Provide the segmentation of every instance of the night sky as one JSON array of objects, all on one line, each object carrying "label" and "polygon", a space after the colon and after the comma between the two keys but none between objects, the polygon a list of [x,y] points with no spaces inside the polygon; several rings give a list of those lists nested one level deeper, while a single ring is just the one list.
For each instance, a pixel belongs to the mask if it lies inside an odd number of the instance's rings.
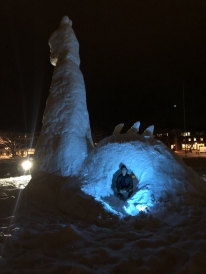
[{"label": "night sky", "polygon": [[87,95],[87,104],[90,117],[91,128],[105,129],[112,133],[114,126],[120,123],[125,123],[125,130],[129,128],[137,121],[141,121],[141,130],[152,124],[157,128],[184,128],[183,89],[184,84],[186,129],[193,131],[206,130],[206,1],[182,0],[81,0],[0,0],[0,32],[1,36],[0,51],[1,66],[0,71],[0,131],[16,128],[21,132],[40,131],[42,124],[42,118],[51,83],[53,68],[49,60],[50,51],[48,40],[52,32],[58,28],[61,18],[66,14],[73,22],[73,28],[80,45],[81,70],[84,76]]}]

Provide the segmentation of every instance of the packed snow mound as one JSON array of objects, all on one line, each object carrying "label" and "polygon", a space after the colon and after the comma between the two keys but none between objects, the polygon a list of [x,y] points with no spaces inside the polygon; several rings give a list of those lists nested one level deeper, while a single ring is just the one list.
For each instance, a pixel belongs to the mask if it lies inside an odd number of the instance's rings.
[{"label": "packed snow mound", "polygon": [[[135,215],[140,211],[145,209],[149,210],[161,204],[185,201],[193,197],[202,196],[206,197],[206,187],[204,182],[192,169],[185,165],[184,161],[161,142],[155,138],[137,134],[117,134],[107,137],[100,142],[88,156],[84,164],[84,177],[82,189],[85,193],[89,194],[101,201],[108,207],[112,207],[110,209],[118,212],[125,211],[130,214]],[[134,194],[124,203],[114,196],[113,190],[117,176],[120,172],[120,168],[123,164],[127,166],[129,172],[136,176],[136,184],[134,179]]]}]

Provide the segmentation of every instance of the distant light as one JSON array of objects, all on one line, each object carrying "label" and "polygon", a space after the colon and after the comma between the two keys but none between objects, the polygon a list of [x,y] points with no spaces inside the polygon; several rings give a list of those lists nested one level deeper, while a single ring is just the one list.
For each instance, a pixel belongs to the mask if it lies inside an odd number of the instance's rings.
[{"label": "distant light", "polygon": [[174,107],[175,108],[178,106],[175,104]]},{"label": "distant light", "polygon": [[22,164],[22,166],[25,171],[30,169],[32,165],[33,164],[29,161],[24,161]]}]

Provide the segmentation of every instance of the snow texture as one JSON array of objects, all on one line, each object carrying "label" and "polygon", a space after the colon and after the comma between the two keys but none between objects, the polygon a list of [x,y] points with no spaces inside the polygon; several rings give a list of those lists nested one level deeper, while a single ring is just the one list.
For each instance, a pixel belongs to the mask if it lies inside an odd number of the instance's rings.
[{"label": "snow texture", "polygon": [[42,131],[36,149],[35,157],[36,163],[36,171],[41,171],[56,174],[62,176],[77,175],[86,156],[93,146],[93,142],[91,137],[91,133],[89,119],[86,102],[86,94],[83,76],[79,68],[80,63],[79,54],[79,44],[72,28],[71,20],[66,16],[63,17],[58,30],[51,35],[49,42],[51,53],[51,62],[55,67],[52,80],[49,97],[48,97],[44,114]]}]

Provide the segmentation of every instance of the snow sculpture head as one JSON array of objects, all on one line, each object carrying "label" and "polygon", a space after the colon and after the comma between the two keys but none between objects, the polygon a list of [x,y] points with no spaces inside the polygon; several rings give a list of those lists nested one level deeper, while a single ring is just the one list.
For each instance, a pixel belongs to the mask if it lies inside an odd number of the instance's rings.
[{"label": "snow sculpture head", "polygon": [[56,66],[58,60],[65,59],[69,59],[71,60],[79,66],[80,62],[79,57],[79,44],[77,39],[72,28],[72,21],[66,16],[64,16],[61,21],[60,24],[59,29],[52,34],[49,40],[50,50],[50,60],[52,65]]},{"label": "snow sculpture head", "polygon": [[[197,193],[194,186],[194,178],[199,182],[199,186],[203,187],[202,182],[198,175],[185,165],[181,158],[168,148],[160,141],[155,139],[153,135],[154,126],[149,126],[142,135],[137,134],[137,127],[134,127],[125,134],[121,134],[114,131],[115,134],[104,139],[98,144],[86,160],[85,167],[87,174],[84,174],[84,183],[82,188],[86,193],[91,195],[105,204],[109,209],[122,214],[126,212],[132,215],[136,215],[139,211],[147,209],[150,210],[155,206],[172,202],[178,202],[186,196],[192,194]],[[120,201],[114,194],[112,186],[115,182],[115,176],[119,173],[123,163],[128,169],[128,173],[133,172],[137,179],[138,184],[134,184],[134,191],[132,197],[125,202]]]}]

